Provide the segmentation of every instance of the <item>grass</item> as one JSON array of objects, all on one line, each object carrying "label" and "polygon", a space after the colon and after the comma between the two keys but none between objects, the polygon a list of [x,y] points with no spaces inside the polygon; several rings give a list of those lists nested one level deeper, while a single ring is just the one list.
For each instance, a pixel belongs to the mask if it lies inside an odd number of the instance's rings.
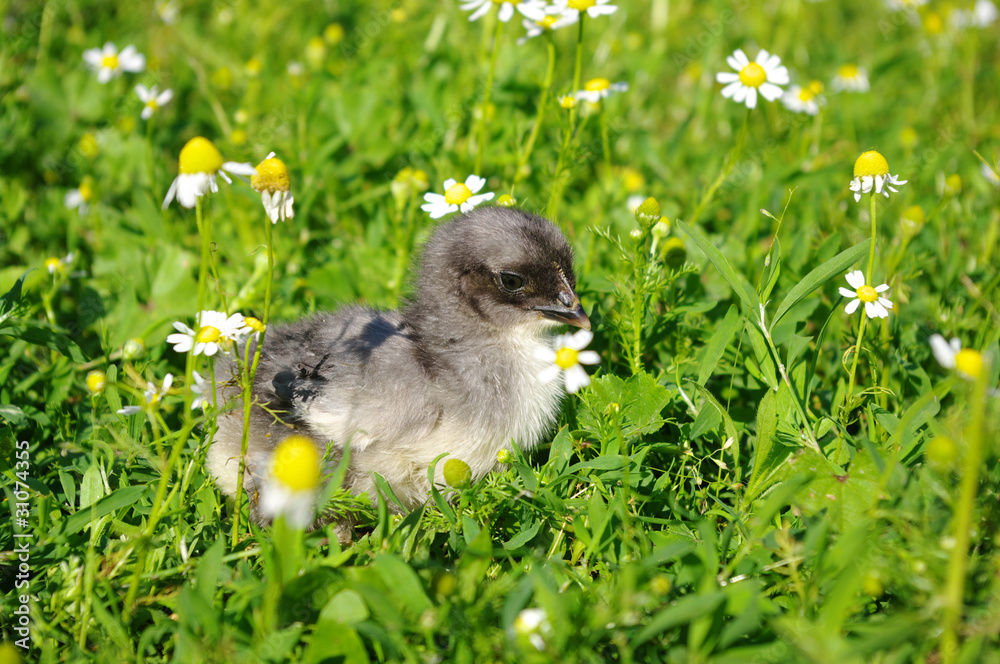
[{"label": "grass", "polygon": [[[1000,662],[999,449],[998,189],[984,173],[1000,146],[995,27],[955,27],[955,2],[896,12],[870,2],[814,3],[622,2],[618,11],[519,45],[520,19],[498,28],[494,12],[472,24],[454,2],[309,3],[293,0],[264,8],[237,0],[177,3],[170,24],[155,6],[53,1],[2,2],[0,164],[0,459],[3,482],[1,661],[272,662],[395,661]],[[590,386],[565,401],[558,425],[538,451],[517,451],[497,471],[449,501],[436,489],[423,509],[396,517],[382,494],[375,504],[329,485],[322,499],[359,520],[355,542],[340,547],[331,528],[309,533],[248,526],[246,504],[223,500],[203,466],[213,415],[190,410],[190,370],[209,371],[164,343],[174,321],[192,323],[197,303],[281,321],[356,301],[392,308],[407,296],[412,261],[434,224],[419,208],[424,188],[464,178],[481,162],[486,188],[556,220],[576,248],[580,291],[602,360]],[[296,217],[269,230],[256,192],[240,181],[204,198],[199,211],[160,207],[185,142],[199,134],[213,140],[227,160],[257,163],[272,149],[289,165]],[[778,53],[797,83],[824,80],[826,105],[813,117],[762,100],[753,112],[722,97],[714,76],[737,47]],[[855,200],[848,188],[856,158],[873,148],[906,183],[890,196]],[[844,274],[856,268],[891,288],[888,319],[845,314]],[[137,45],[146,69],[99,84],[81,54],[107,41]],[[984,360],[977,381],[938,365],[928,342],[933,333],[958,338]],[[596,76],[631,86],[596,106],[563,110],[556,99]],[[138,416],[116,414],[169,372],[178,377],[168,394]],[[829,81],[848,62],[868,70],[870,92],[834,92]],[[173,89],[174,100],[144,122],[134,84]],[[630,197],[656,197],[662,214],[633,215],[626,204]],[[87,212],[65,207],[64,195],[91,186]],[[104,388],[87,390],[91,371],[105,371]],[[46,270],[46,258],[73,260]]]}]

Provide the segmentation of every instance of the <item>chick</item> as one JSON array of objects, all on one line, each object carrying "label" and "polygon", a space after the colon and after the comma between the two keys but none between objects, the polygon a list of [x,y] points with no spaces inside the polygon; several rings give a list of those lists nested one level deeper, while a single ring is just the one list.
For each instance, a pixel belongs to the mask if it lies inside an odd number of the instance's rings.
[{"label": "chick", "polygon": [[[557,378],[541,380],[546,361],[538,359],[536,349],[550,345],[548,332],[562,323],[586,329],[591,326],[576,294],[572,252],[562,233],[549,221],[515,208],[480,208],[438,226],[424,249],[413,300],[398,312],[351,306],[268,330],[254,384],[246,468],[242,483],[238,477],[243,419],[241,404],[221,415],[206,462],[223,493],[233,496],[241,487],[250,494],[253,519],[265,523],[255,506],[257,491],[268,472],[274,446],[293,433],[307,435],[328,458],[330,468],[337,464],[346,444],[351,456],[343,485],[355,494],[377,495],[372,473],[379,472],[407,508],[416,508],[429,497],[428,467],[442,452],[468,463],[474,481],[494,469],[499,451],[515,444],[528,451],[552,428],[563,392]],[[220,397],[241,403],[234,380],[220,389]],[[442,482],[443,461],[436,467],[436,482]],[[340,520],[339,514],[325,514],[322,521]],[[223,381],[235,369],[222,366]]]}]

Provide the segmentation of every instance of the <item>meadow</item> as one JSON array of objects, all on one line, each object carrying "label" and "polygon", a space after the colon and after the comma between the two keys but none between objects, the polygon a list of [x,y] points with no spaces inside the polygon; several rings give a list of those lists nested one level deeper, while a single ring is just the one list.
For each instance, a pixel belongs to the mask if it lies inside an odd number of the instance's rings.
[{"label": "meadow", "polygon": [[[197,662],[1000,662],[1000,247],[1000,24],[993,1],[561,0],[561,4],[400,0],[99,2],[0,0],[0,474],[0,662]],[[554,220],[574,245],[579,296],[594,326],[589,383],[565,398],[557,425],[537,450],[511,449],[483,481],[436,487],[423,508],[399,515],[387,484],[370,500],[339,489],[337,468],[313,499],[356,519],[353,541],[340,543],[331,524],[307,533],[281,517],[273,528],[249,523],[246,499],[226,500],[203,465],[220,404],[204,397],[214,358],[195,353],[199,311],[240,312],[267,346],[266,326],[354,302],[391,309],[406,301],[420,248],[435,225],[425,194],[458,206],[490,193],[479,205],[514,205]],[[195,324],[187,348],[166,340]]]}]

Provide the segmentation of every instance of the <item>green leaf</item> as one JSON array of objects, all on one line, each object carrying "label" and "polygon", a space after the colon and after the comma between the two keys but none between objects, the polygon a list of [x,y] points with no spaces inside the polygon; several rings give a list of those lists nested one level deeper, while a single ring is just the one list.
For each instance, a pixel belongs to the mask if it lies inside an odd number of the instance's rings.
[{"label": "green leaf", "polygon": [[596,378],[583,397],[585,408],[580,411],[579,418],[582,427],[599,431],[606,427],[607,413],[612,404],[617,404],[619,421],[622,429],[622,435],[627,438],[634,437],[658,431],[665,424],[660,414],[672,399],[672,393],[652,376],[643,372],[625,380],[610,374]]},{"label": "green leaf", "polygon": [[353,625],[368,619],[370,612],[361,595],[350,589],[345,589],[333,596],[322,609],[319,620],[335,622],[339,625]]},{"label": "green leaf", "polygon": [[26,276],[36,268],[31,268],[20,276],[9,291],[0,298],[0,327],[5,321],[11,317],[21,301],[23,284]]},{"label": "green leaf", "polygon": [[668,629],[687,624],[702,616],[712,613],[724,603],[726,597],[724,592],[718,590],[713,592],[690,595],[685,597],[651,617],[644,628],[640,631],[630,643],[631,647],[636,647]]},{"label": "green leaf", "polygon": [[80,487],[80,509],[83,510],[104,496],[104,487],[100,469],[95,463],[90,466],[84,474]]},{"label": "green leaf", "polygon": [[774,246],[768,257],[768,263],[765,268],[765,273],[763,281],[763,287],[758,297],[759,302],[767,302],[776,284],[781,271],[780,264],[780,242],[776,236],[774,239]]},{"label": "green leaf", "polygon": [[706,399],[707,403],[712,405],[721,415],[727,438],[732,438],[733,442],[732,452],[735,462],[737,477],[739,477],[740,455],[740,435],[730,415],[726,409],[708,389],[700,385],[688,381],[697,392]]},{"label": "green leaf", "polygon": [[838,254],[811,271],[791,289],[779,306],[769,323],[769,329],[773,329],[777,323],[791,308],[818,288],[836,275],[843,274],[870,249],[870,241],[863,241]]},{"label": "green leaf", "polygon": [[64,333],[45,327],[33,325],[11,325],[0,330],[0,334],[14,337],[35,345],[45,347],[56,351],[78,363],[83,363],[87,361],[78,345],[74,342]]},{"label": "green leaf", "polygon": [[682,221],[675,221],[676,227],[691,237],[702,250],[720,273],[743,303],[748,311],[753,304],[750,287],[742,276],[738,274],[721,252],[713,245],[709,239],[699,228],[687,224]]},{"label": "green leaf", "polygon": [[731,305],[724,318],[710,339],[706,347],[699,370],[698,383],[703,386],[711,376],[723,355],[726,347],[740,326],[740,314],[736,305]]},{"label": "green leaf", "polygon": [[541,525],[541,521],[537,521],[503,544],[504,549],[511,551],[518,549],[524,546],[534,538],[537,534]]},{"label": "green leaf", "polygon": [[136,504],[147,492],[152,493],[153,489],[144,485],[135,485],[121,488],[102,498],[88,508],[77,511],[65,520],[62,532],[66,535],[77,533],[90,523],[92,519],[96,520],[119,509]]},{"label": "green leaf", "polygon": [[10,404],[2,404],[0,407],[0,417],[1,417],[10,423],[16,428],[21,428],[27,425],[28,419],[24,412],[17,406]]},{"label": "green leaf", "polygon": [[426,594],[419,578],[413,568],[396,556],[385,554],[381,554],[375,558],[373,565],[382,580],[400,602],[414,617],[418,617],[432,606]]}]

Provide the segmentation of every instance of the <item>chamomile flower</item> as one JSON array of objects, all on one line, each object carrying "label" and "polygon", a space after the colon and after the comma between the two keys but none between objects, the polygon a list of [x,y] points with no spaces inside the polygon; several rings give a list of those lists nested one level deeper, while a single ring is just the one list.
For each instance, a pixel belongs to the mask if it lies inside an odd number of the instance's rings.
[{"label": "chamomile flower", "polygon": [[473,174],[468,176],[464,183],[459,183],[454,179],[449,179],[442,183],[445,191],[444,195],[429,192],[424,195],[425,204],[420,208],[429,213],[432,219],[436,219],[454,211],[469,212],[481,203],[490,200],[494,197],[494,193],[477,194],[485,185],[486,179]]},{"label": "chamomile flower", "polygon": [[266,327],[264,323],[255,317],[246,317],[244,320],[244,325],[239,332],[240,336],[247,335],[259,340],[261,334],[265,331]]},{"label": "chamomile flower", "polygon": [[814,87],[811,85],[806,87],[796,86],[792,86],[782,95],[781,100],[784,106],[789,110],[798,113],[805,113],[813,116],[818,114],[820,106],[826,103],[824,98],[814,91]]},{"label": "chamomile flower", "polygon": [[614,93],[627,91],[630,88],[626,82],[611,83],[610,79],[604,78],[595,78],[585,82],[584,89],[576,93],[575,97],[592,103],[596,103]]},{"label": "chamomile flower", "polygon": [[165,210],[175,197],[183,207],[191,208],[195,206],[198,198],[210,192],[218,192],[216,176],[221,176],[228,184],[233,182],[224,172],[250,177],[254,175],[257,171],[250,163],[224,162],[221,153],[211,141],[202,137],[194,137],[181,150],[179,158],[179,174],[170,186],[162,206]]},{"label": "chamomile flower", "polygon": [[835,91],[864,92],[868,92],[870,88],[869,82],[866,70],[854,64],[848,63],[839,67],[837,73],[831,83],[831,88]]},{"label": "chamomile flower", "polygon": [[[164,376],[161,386],[157,387],[155,383],[147,380],[147,387],[144,392],[146,407],[150,408],[157,404],[169,391],[172,385],[173,379],[172,374],[168,373]],[[133,405],[131,406],[126,406],[116,411],[120,415],[130,416],[143,411],[143,407]]]},{"label": "chamomile flower", "polygon": [[743,103],[752,110],[757,104],[758,93],[768,101],[774,101],[783,94],[783,89],[779,86],[788,84],[790,79],[787,68],[780,64],[781,58],[761,49],[752,63],[742,49],[737,49],[732,55],[727,57],[727,62],[736,72],[720,72],[716,74],[716,81],[725,85],[721,93],[726,99],[730,98],[739,103]]},{"label": "chamomile flower", "polygon": [[191,410],[200,408],[204,410],[206,406],[211,400],[212,391],[210,382],[203,378],[197,371],[193,371],[192,376],[195,383],[189,387],[194,397],[191,404]]},{"label": "chamomile flower", "polygon": [[258,164],[251,178],[251,186],[261,194],[262,203],[268,216],[273,224],[294,217],[293,204],[294,200],[290,190],[290,180],[287,167],[283,161],[275,157],[275,153],[271,151],[263,161]]},{"label": "chamomile flower", "polygon": [[850,190],[854,192],[856,202],[860,200],[862,194],[871,192],[880,193],[889,198],[889,192],[895,193],[899,190],[893,187],[905,184],[909,181],[899,180],[897,175],[890,174],[888,164],[885,158],[878,151],[871,150],[861,154],[856,161],[854,168],[854,178],[850,184]]},{"label": "chamomile flower", "polygon": [[204,354],[208,356],[213,356],[221,349],[227,353],[229,344],[236,341],[243,335],[244,319],[243,314],[235,313],[227,317],[225,313],[211,310],[206,310],[199,313],[196,317],[197,332],[179,321],[172,324],[178,332],[168,336],[166,340],[168,344],[173,344],[175,352],[186,353],[193,349],[194,355]]},{"label": "chamomile flower", "polygon": [[558,97],[558,102],[561,108],[568,110],[575,108],[577,105],[577,101],[576,97],[572,94],[566,94]]},{"label": "chamomile flower", "polygon": [[71,252],[62,258],[51,257],[45,260],[44,264],[49,274],[54,274],[58,272],[62,273],[66,271],[66,267],[73,261],[74,257],[73,253]]},{"label": "chamomile flower", "polygon": [[854,291],[843,287],[839,287],[839,292],[843,297],[854,298],[845,306],[845,312],[849,315],[859,308],[861,302],[865,303],[865,312],[869,318],[886,318],[893,306],[892,302],[886,298],[878,295],[890,289],[886,283],[875,287],[866,284],[864,274],[860,269],[847,274],[845,278]]},{"label": "chamomile flower", "polygon": [[150,88],[138,83],[135,87],[135,92],[144,105],[141,115],[142,120],[147,120],[161,107],[169,103],[172,99],[173,95],[173,91],[169,88],[159,93],[157,85]]},{"label": "chamomile flower", "polygon": [[590,18],[596,18],[602,15],[609,15],[615,13],[619,7],[607,3],[611,0],[556,0],[553,6],[555,7],[559,14],[563,16],[572,15],[579,18],[581,12],[586,12]]},{"label": "chamomile flower", "polygon": [[269,474],[260,491],[259,509],[263,515],[273,518],[283,516],[288,524],[294,528],[305,529],[312,523],[314,516],[314,503],[321,477],[320,454],[316,446],[310,439],[300,435],[291,435],[278,445],[273,455]]},{"label": "chamomile flower", "polygon": [[81,216],[85,215],[89,210],[89,204],[95,199],[94,184],[93,178],[89,176],[85,176],[81,181],[78,189],[74,189],[67,192],[64,197],[64,207],[71,209],[76,208]]},{"label": "chamomile flower", "polygon": [[88,390],[91,394],[99,394],[103,392],[107,384],[107,377],[105,372],[100,370],[92,370],[87,375],[85,379],[85,383]]},{"label": "chamomile flower", "polygon": [[517,41],[517,45],[522,45],[528,40],[539,36],[548,32],[554,31],[578,22],[579,18],[579,12],[568,12],[564,14],[544,14],[536,18],[526,18],[522,20],[522,25],[526,31],[526,35]]},{"label": "chamomile flower", "polygon": [[981,353],[972,349],[963,349],[960,340],[956,337],[947,342],[942,335],[934,334],[929,340],[933,354],[942,367],[955,370],[966,379],[977,380],[982,374],[984,361]]},{"label": "chamomile flower", "polygon": [[136,73],[144,70],[146,62],[145,57],[137,51],[136,46],[128,45],[119,53],[115,45],[111,42],[107,42],[103,48],[95,48],[84,51],[83,57],[88,66],[97,73],[98,83],[105,84],[124,71]]},{"label": "chamomile flower", "polygon": [[494,5],[499,5],[498,16],[499,20],[505,23],[510,21],[516,10],[529,18],[536,16],[544,16],[545,3],[539,0],[514,1],[510,0],[470,0],[459,6],[462,11],[474,11],[469,17],[469,21],[475,21],[487,14]]},{"label": "chamomile flower", "polygon": [[540,373],[539,378],[542,382],[548,382],[556,378],[561,371],[564,375],[565,386],[568,393],[575,393],[580,389],[590,384],[590,379],[586,372],[581,365],[593,365],[599,363],[601,357],[594,351],[583,350],[593,338],[593,333],[588,330],[580,330],[575,333],[557,336],[555,340],[555,350],[545,347],[539,348],[535,355],[537,359],[552,363]]}]

